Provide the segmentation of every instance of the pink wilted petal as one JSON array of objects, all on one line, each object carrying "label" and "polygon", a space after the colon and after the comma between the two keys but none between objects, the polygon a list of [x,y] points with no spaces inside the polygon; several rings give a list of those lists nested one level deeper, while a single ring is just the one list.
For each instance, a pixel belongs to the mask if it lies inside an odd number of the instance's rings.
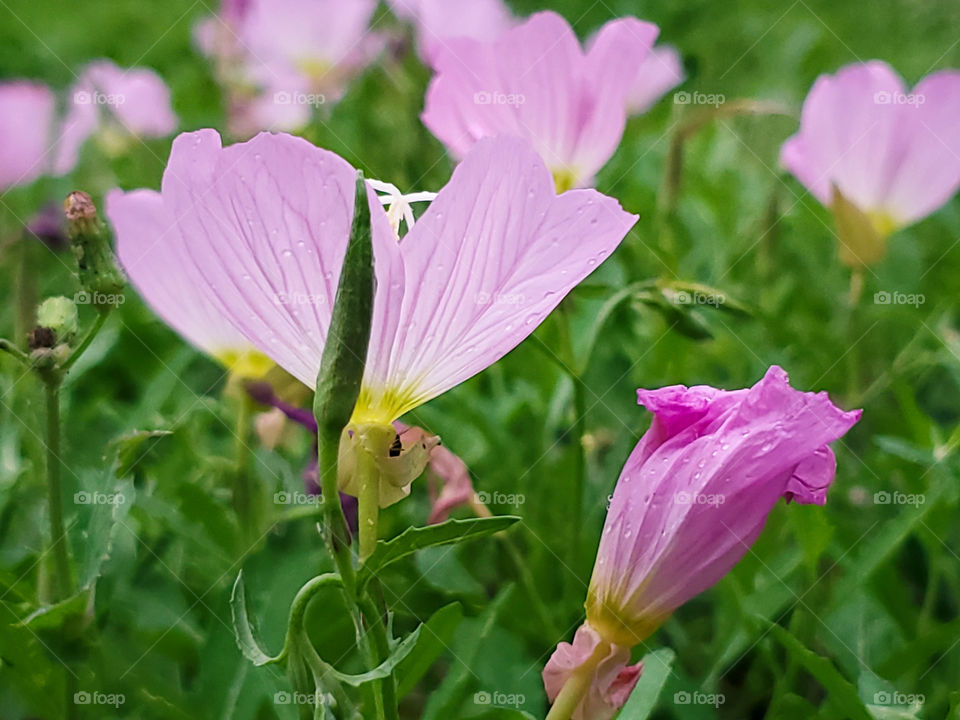
[{"label": "pink wilted petal", "polygon": [[441,445],[432,450],[428,467],[430,473],[440,479],[441,485],[440,491],[432,500],[432,506],[428,524],[441,523],[448,519],[452,510],[473,503],[475,493],[469,469],[462,459],[447,448]]},{"label": "pink wilted petal", "polygon": [[[624,642],[633,637],[640,641],[679,605],[715,583],[737,563],[758,536],[773,505],[782,497],[803,502],[821,502],[833,477],[834,458],[825,447],[842,436],[860,418],[860,411],[845,412],[834,406],[826,394],[794,391],[782,369],[773,366],[754,387],[741,391],[694,391],[688,401],[679,388],[669,388],[663,397],[646,392],[646,401],[657,407],[658,419],[648,433],[660,433],[655,443],[642,439],[625,465],[613,495],[591,581],[588,619]],[[665,406],[687,413],[668,437],[655,427]]]},{"label": "pink wilted petal", "polygon": [[680,54],[673,46],[661,45],[653,48],[643,61],[628,95],[628,109],[631,114],[641,114],[646,112],[666,93],[684,81],[685,75]]},{"label": "pink wilted petal", "polygon": [[215,357],[232,352],[239,354],[252,348],[252,344],[226,320],[218,305],[213,302],[201,276],[191,264],[183,239],[174,223],[175,218],[159,193],[149,190],[137,190],[126,193],[114,189],[106,196],[106,213],[115,232],[118,257],[130,281],[154,312],[196,348]]},{"label": "pink wilted petal", "polygon": [[488,43],[465,38],[452,38],[439,48],[432,60],[436,73],[427,92],[423,121],[454,155],[463,156],[471,144],[484,137],[505,133],[529,140],[564,187],[585,185],[611,156],[621,137],[626,115],[626,97],[634,78],[655,37],[656,27],[629,17],[611,22],[602,29],[586,54],[566,20],[552,12],[540,12]]},{"label": "pink wilted petal", "polygon": [[894,228],[917,221],[937,209],[955,194],[960,183],[960,126],[954,121],[960,108],[960,72],[945,71],[928,76],[911,91],[892,68],[880,60],[844,67],[834,75],[820,76],[804,102],[800,130],[785,143],[781,151],[781,161],[824,205],[830,205],[834,186],[859,209],[882,221],[883,225]]},{"label": "pink wilted petal", "polygon": [[480,141],[455,171],[451,179],[401,242],[406,289],[401,306],[397,336],[385,374],[369,375],[372,406],[392,406],[397,416],[456,385],[493,363],[526,338],[574,286],[592,272],[619,244],[637,217],[623,211],[617,201],[590,190],[571,191],[558,196],[542,160],[520,139],[504,137]]},{"label": "pink wilted petal", "polygon": [[0,191],[19,185],[26,185],[48,171],[52,162],[52,151],[55,101],[52,91],[44,85],[25,81],[0,82],[0,165]]},{"label": "pink wilted petal", "polygon": [[627,700],[642,672],[642,662],[632,666],[626,665],[630,658],[629,648],[607,644],[606,649],[599,649],[606,641],[587,621],[576,630],[573,644],[563,642],[559,644],[544,668],[543,679],[546,692],[550,703],[555,700],[563,686],[575,671],[587,662],[598,652],[604,652],[605,656],[597,665],[593,672],[590,687],[572,715],[573,720],[609,720]]}]

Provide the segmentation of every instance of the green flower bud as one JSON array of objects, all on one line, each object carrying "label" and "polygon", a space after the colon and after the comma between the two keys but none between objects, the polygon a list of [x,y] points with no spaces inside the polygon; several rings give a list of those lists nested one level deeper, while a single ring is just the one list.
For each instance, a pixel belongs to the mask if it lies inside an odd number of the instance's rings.
[{"label": "green flower bud", "polygon": [[42,328],[48,328],[52,330],[58,343],[69,343],[76,334],[78,327],[78,312],[75,304],[71,299],[61,296],[47,298],[37,309],[37,325]]},{"label": "green flower bud", "polygon": [[105,312],[122,302],[125,279],[115,262],[107,228],[98,218],[96,208],[89,195],[85,192],[74,191],[65,200],[65,212],[68,222],[68,230],[78,265],[78,277],[83,296],[101,312]]}]

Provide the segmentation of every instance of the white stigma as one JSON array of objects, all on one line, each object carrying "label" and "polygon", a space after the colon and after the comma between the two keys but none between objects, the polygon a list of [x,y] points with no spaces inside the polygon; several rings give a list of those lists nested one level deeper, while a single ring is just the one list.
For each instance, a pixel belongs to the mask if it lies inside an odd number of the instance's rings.
[{"label": "white stigma", "polygon": [[379,199],[384,206],[388,208],[387,216],[396,237],[400,240],[400,225],[402,220],[405,224],[407,234],[414,227],[415,221],[411,203],[420,202],[430,202],[436,198],[437,193],[424,191],[415,193],[403,194],[394,184],[368,178],[369,185],[380,195]]}]

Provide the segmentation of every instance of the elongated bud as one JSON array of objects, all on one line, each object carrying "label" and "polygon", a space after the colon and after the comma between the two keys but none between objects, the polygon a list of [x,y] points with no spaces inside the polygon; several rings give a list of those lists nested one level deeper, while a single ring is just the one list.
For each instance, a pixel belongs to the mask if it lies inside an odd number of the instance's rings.
[{"label": "elongated bud", "polygon": [[113,308],[122,301],[122,294],[125,284],[125,278],[116,265],[107,227],[98,219],[96,207],[88,193],[74,190],[65,200],[65,213],[68,223],[68,231],[78,265],[78,277],[82,292],[88,295],[83,300],[103,312]]}]

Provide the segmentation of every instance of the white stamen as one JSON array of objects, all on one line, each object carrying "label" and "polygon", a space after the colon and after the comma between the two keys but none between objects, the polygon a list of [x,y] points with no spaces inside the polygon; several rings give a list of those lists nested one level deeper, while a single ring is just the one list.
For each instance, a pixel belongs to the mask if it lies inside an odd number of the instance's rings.
[{"label": "white stamen", "polygon": [[403,194],[394,184],[368,178],[368,182],[375,191],[381,194],[379,199],[383,205],[389,207],[387,213],[388,219],[398,240],[400,239],[400,225],[402,220],[406,225],[408,234],[414,226],[415,220],[412,208],[412,202],[428,202],[436,199],[437,193],[424,191],[415,193]]}]

